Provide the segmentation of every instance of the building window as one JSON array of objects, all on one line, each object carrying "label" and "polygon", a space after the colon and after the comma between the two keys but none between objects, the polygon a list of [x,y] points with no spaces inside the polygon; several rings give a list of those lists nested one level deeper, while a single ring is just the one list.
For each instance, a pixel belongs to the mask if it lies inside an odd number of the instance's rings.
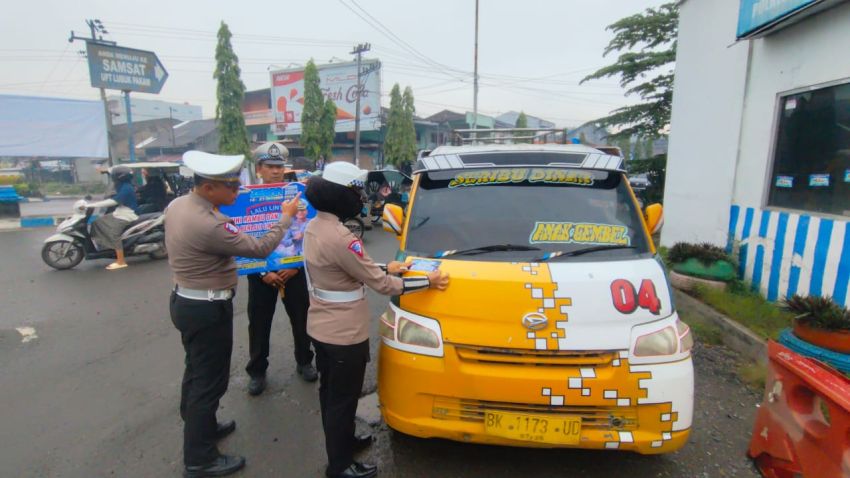
[{"label": "building window", "polygon": [[850,83],[781,97],[779,126],[775,145],[768,205],[850,217]]}]

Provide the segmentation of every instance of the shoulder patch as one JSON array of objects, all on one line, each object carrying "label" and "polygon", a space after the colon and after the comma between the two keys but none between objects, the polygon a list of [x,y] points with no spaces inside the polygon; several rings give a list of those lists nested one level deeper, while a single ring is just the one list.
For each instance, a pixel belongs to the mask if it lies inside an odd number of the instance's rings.
[{"label": "shoulder patch", "polygon": [[239,229],[233,224],[228,222],[224,224],[224,226],[225,230],[235,235],[239,233]]},{"label": "shoulder patch", "polygon": [[360,240],[354,240],[348,245],[348,249],[353,253],[362,258],[364,256],[363,247],[363,246]]}]

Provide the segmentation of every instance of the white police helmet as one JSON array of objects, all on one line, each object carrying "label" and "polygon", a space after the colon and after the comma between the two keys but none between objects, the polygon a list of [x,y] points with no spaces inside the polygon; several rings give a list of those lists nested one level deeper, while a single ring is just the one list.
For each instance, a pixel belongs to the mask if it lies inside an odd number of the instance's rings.
[{"label": "white police helmet", "polygon": [[244,160],[244,155],[218,155],[194,150],[183,153],[183,159],[185,166],[191,169],[196,175],[213,180],[227,182],[238,182],[240,173]]},{"label": "white police helmet", "polygon": [[325,166],[324,170],[322,174],[322,178],[330,182],[344,186],[352,186],[361,188],[365,187],[368,171],[359,168],[353,164],[345,161],[337,161]]}]

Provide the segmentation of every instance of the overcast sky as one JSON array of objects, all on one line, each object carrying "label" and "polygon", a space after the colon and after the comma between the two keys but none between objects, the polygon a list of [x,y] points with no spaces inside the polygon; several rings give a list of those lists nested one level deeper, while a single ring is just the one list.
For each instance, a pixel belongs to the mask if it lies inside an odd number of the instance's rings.
[{"label": "overcast sky", "polygon": [[[104,37],[123,46],[155,51],[171,75],[159,95],[137,95],[202,105],[205,118],[215,116],[215,84],[212,78],[215,34],[221,20],[229,24],[247,89],[267,88],[270,82],[268,70],[306,62],[311,56],[318,63],[351,59],[350,51],[356,43],[369,42],[373,47],[367,57],[381,59],[383,94],[387,96],[394,82],[413,88],[418,116],[426,116],[447,108],[460,112],[472,110],[473,85],[474,0],[408,0],[218,1],[184,0],[129,2],[116,0],[7,1],[0,23],[0,93],[98,99],[98,90],[90,86],[86,62],[77,52],[85,47],[82,42],[68,43],[69,31],[88,36],[85,18],[99,18],[110,33]],[[480,93],[479,111],[491,115],[518,109],[568,127],[605,115],[609,111],[628,102],[614,79],[579,84],[580,78],[611,61],[601,55],[612,35],[604,27],[621,18],[664,3],[659,0],[481,0],[479,46]]]}]

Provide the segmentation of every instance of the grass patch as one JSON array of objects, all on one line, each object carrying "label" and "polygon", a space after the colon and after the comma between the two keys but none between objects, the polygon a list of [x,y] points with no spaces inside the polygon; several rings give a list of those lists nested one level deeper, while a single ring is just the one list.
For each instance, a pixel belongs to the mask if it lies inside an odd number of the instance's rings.
[{"label": "grass patch", "polygon": [[776,304],[769,302],[757,292],[753,292],[741,283],[731,283],[725,291],[699,286],[695,289],[696,296],[702,301],[748,328],[761,337],[767,339],[777,339],[780,331],[791,325],[793,316],[792,314],[779,308]]},{"label": "grass patch", "polygon": [[684,319],[691,329],[695,339],[696,340],[704,344],[711,345],[721,345],[723,341],[722,331],[717,327],[707,323]]},{"label": "grass patch", "polygon": [[767,371],[766,365],[758,363],[741,364],[738,371],[741,378],[747,385],[756,390],[763,390],[765,386]]}]

